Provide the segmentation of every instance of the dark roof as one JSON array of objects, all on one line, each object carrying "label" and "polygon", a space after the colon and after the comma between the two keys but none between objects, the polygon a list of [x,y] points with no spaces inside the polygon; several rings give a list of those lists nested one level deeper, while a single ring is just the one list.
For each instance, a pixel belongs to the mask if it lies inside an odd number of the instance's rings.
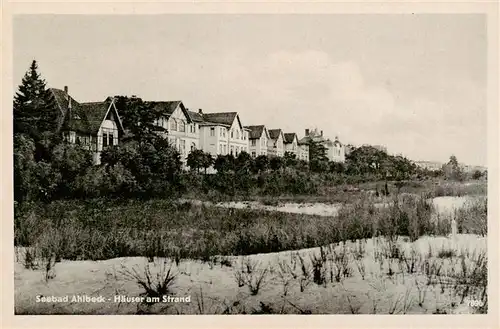
[{"label": "dark roof", "polygon": [[303,145],[308,144],[310,142],[311,138],[308,136],[306,136],[304,137],[300,139],[299,138],[298,144]]},{"label": "dark roof", "polygon": [[202,114],[201,114],[197,112],[189,111],[188,109],[188,114],[192,121],[197,122],[202,122],[204,121],[203,118]]},{"label": "dark roof", "polygon": [[278,139],[280,134],[282,133],[281,129],[272,129],[268,130],[269,135],[271,139]]},{"label": "dark roof", "polygon": [[296,133],[285,133],[284,136],[284,143],[289,144],[289,143],[293,143],[293,140],[297,137]]},{"label": "dark roof", "polygon": [[[92,102],[80,103],[75,100],[69,95],[66,94],[63,90],[52,88],[50,90],[54,96],[57,104],[63,115],[62,116],[66,125],[64,129],[74,130],[79,132],[93,134],[97,133],[103,120],[110,106],[116,109],[112,98],[107,98],[107,100],[103,102]],[[118,116],[117,120],[119,123],[120,129],[124,129]]]},{"label": "dark roof", "polygon": [[263,125],[253,125],[251,126],[245,126],[249,131],[249,139],[259,139],[262,135],[265,130],[265,126]]},{"label": "dark roof", "polygon": [[111,104],[104,102],[89,102],[87,103],[83,103],[79,105],[80,113],[80,117],[83,121],[84,117],[87,124],[89,134],[90,133],[97,133],[103,120],[105,119],[105,116]]},{"label": "dark roof", "polygon": [[182,102],[183,101],[178,100],[176,101],[147,101],[144,103],[149,104],[153,104],[155,110],[159,110],[167,118],[179,107],[184,114],[188,120],[188,124],[192,121],[193,121],[189,112],[184,106]]},{"label": "dark roof", "polygon": [[52,94],[61,113],[62,117],[63,120],[66,113],[67,113],[69,101],[71,99],[72,106],[78,105],[78,102],[71,97],[71,96],[66,94],[65,91],[59,89],[53,88],[49,89]]},{"label": "dark roof", "polygon": [[237,115],[237,112],[223,112],[219,113],[205,113],[203,114],[203,118],[206,123],[213,123],[231,126],[233,123]]},{"label": "dark roof", "polygon": [[144,103],[149,104],[154,104],[154,108],[156,109],[160,109],[166,113],[166,114],[171,115],[179,105],[182,101],[147,101]]}]

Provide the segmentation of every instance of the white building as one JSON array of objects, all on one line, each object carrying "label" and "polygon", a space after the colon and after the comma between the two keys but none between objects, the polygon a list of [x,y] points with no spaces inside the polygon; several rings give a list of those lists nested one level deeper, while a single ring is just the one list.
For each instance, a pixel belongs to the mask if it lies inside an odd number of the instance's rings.
[{"label": "white building", "polygon": [[289,152],[293,154],[295,154],[296,158],[299,159],[299,147],[298,138],[296,134],[297,133],[284,133],[284,153]]},{"label": "white building", "polygon": [[154,122],[167,130],[166,136],[171,145],[177,149],[181,156],[181,160],[185,166],[187,157],[191,150],[199,148],[199,123],[194,121],[181,101],[160,101],[158,102],[145,102],[153,105],[155,109],[160,111],[165,114],[164,116]]},{"label": "white building", "polygon": [[275,156],[282,157],[284,154],[284,135],[281,129],[271,129],[267,131],[269,132],[268,148],[268,155],[271,156]]},{"label": "white building", "polygon": [[249,149],[251,156],[255,158],[260,155],[268,155],[268,145],[269,135],[268,131],[264,125],[254,125],[252,126],[246,126],[249,132]]},{"label": "white building", "polygon": [[242,125],[240,118],[237,112],[208,113],[204,113],[200,110],[198,113],[200,120],[204,120],[199,123],[200,131],[199,137],[200,141],[200,146],[202,150],[211,154],[214,156],[220,154],[224,155],[231,154],[235,156],[242,152],[249,152],[249,130]]}]

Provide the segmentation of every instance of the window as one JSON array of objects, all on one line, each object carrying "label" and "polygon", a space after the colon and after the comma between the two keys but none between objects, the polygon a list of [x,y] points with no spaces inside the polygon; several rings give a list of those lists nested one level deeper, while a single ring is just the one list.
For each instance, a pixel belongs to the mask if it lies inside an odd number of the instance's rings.
[{"label": "window", "polygon": [[179,150],[182,156],[183,154],[184,156],[186,149],[186,141],[182,139],[180,141],[180,150]]},{"label": "window", "polygon": [[175,131],[177,131],[177,121],[176,123],[175,119],[171,118],[170,121],[171,119],[170,124],[170,130]]},{"label": "window", "polygon": [[256,153],[254,150],[252,153],[252,157],[255,158],[256,157]]},{"label": "window", "polygon": [[211,137],[215,136],[215,129],[216,128],[212,127],[210,129],[210,136],[213,136]]},{"label": "window", "polygon": [[196,147],[195,143],[191,143],[191,145],[190,150],[193,151],[197,148]]},{"label": "window", "polygon": [[234,153],[234,146],[231,146],[231,149],[230,152],[232,156]]},{"label": "window", "polygon": [[114,144],[114,136],[111,134],[109,134],[109,146],[113,146]]},{"label": "window", "polygon": [[254,138],[252,141],[251,139],[251,144],[252,146],[256,146],[256,141]]},{"label": "window", "polygon": [[234,132],[231,128],[231,138],[234,138]]},{"label": "window", "polygon": [[184,132],[186,131],[185,128],[185,122],[181,120],[180,122],[179,120],[179,126],[178,124],[179,130],[180,132]]},{"label": "window", "polygon": [[102,138],[102,144],[103,148],[107,147],[108,145],[108,133],[103,133]]},{"label": "window", "polygon": [[224,137],[226,137],[226,128],[221,128],[223,138]]},{"label": "window", "polygon": [[239,130],[236,130],[236,139],[239,139],[240,137],[239,132],[240,134]]},{"label": "window", "polygon": [[70,131],[69,136],[69,140],[71,143],[75,143],[76,137],[76,133],[74,131]]}]

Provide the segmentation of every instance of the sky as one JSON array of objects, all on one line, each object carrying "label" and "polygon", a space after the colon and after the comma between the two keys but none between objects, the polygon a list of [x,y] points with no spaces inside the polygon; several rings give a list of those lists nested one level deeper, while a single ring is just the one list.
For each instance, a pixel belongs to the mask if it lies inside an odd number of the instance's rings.
[{"label": "sky", "polygon": [[14,58],[13,77],[16,90],[33,59],[37,60],[40,72],[49,87],[61,88],[68,86],[70,94],[79,102],[104,100],[109,95],[136,95],[146,100],[182,100],[185,106],[193,110],[201,109],[205,112],[237,111],[244,125],[264,124],[270,129],[278,128],[304,136],[304,130],[316,128],[332,139],[337,135],[342,143],[385,145],[392,154],[402,154],[413,160],[447,161],[452,153],[461,162],[473,165],[487,165],[487,50],[486,17],[480,14],[326,14],[300,15],[282,14],[246,15],[173,14],[116,16],[94,15],[47,15],[17,16],[14,20]]}]

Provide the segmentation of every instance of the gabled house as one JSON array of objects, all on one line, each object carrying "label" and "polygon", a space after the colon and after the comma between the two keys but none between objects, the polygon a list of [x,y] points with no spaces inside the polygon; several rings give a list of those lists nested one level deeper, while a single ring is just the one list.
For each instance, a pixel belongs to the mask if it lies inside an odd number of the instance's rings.
[{"label": "gabled house", "polygon": [[177,149],[181,156],[181,160],[185,166],[187,157],[191,150],[199,148],[199,122],[195,121],[188,110],[180,100],[178,101],[150,101],[145,103],[153,104],[154,108],[165,114],[160,118],[156,120],[155,124],[167,129],[166,137],[172,146],[173,146]]},{"label": "gabled house", "polygon": [[273,156],[283,156],[284,154],[284,135],[281,129],[271,129],[267,131],[270,133],[269,134],[268,147],[268,155]]},{"label": "gabled house", "polygon": [[249,143],[248,136],[249,130],[242,125],[240,118],[237,112],[203,113],[201,109],[198,113],[203,120],[200,124],[200,144],[203,150],[210,153],[214,156],[220,154],[224,155],[231,154],[235,156],[242,152],[249,152]]},{"label": "gabled house", "polygon": [[249,149],[251,156],[255,158],[260,155],[267,155],[268,153],[267,144],[268,146],[269,135],[268,131],[264,125],[254,125],[245,127],[249,130]]},{"label": "gabled house", "polygon": [[94,163],[100,164],[100,154],[106,147],[118,144],[124,133],[124,129],[113,98],[109,98],[103,102],[95,102],[79,103],[70,96],[68,92],[68,87],[64,87],[64,90],[52,88],[50,90],[61,113],[61,118],[59,121],[59,129],[62,133],[64,138],[71,143],[77,143],[85,146],[93,152]]},{"label": "gabled house", "polygon": [[298,138],[296,134],[297,133],[284,133],[284,149],[285,153],[289,152],[296,155],[297,158],[299,158],[298,142]]}]

